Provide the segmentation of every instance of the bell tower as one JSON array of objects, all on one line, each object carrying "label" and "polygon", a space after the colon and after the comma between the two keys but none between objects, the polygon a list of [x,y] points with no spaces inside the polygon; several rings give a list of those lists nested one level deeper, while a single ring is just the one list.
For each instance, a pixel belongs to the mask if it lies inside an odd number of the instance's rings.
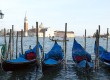
[{"label": "bell tower", "polygon": [[26,15],[25,13],[24,24],[24,35],[25,37],[28,36],[28,20]]}]

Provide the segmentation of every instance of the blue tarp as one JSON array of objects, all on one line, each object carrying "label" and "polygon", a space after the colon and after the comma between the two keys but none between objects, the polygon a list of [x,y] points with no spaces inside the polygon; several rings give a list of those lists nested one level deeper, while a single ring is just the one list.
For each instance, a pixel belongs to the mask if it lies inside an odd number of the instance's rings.
[{"label": "blue tarp", "polygon": [[91,55],[87,52],[86,52],[82,46],[75,40],[75,37],[74,40],[72,51],[72,56],[74,61],[76,56],[87,57],[90,61],[91,59]]},{"label": "blue tarp", "polygon": [[81,68],[85,68],[87,65],[91,68],[95,67],[94,66],[94,64],[85,60],[82,60],[82,61],[78,63],[78,67]]},{"label": "blue tarp", "polygon": [[82,61],[78,63],[78,67],[85,68],[86,66],[86,60],[82,60]]},{"label": "blue tarp", "polygon": [[[100,60],[104,59],[110,61],[110,52],[106,51],[102,46],[99,46],[99,57],[102,59]],[[96,41],[94,47],[94,51],[96,54]]]},{"label": "blue tarp", "polygon": [[[99,53],[104,53],[102,52],[106,53],[107,51],[101,46],[99,46]],[[96,53],[96,42],[95,40],[94,49],[94,53]]]},{"label": "blue tarp", "polygon": [[44,63],[49,65],[54,64],[58,64],[58,61],[57,61],[53,59],[48,59],[44,61]]},{"label": "blue tarp", "polygon": [[45,59],[49,59],[49,58],[57,60],[59,60],[63,59],[64,53],[61,51],[63,51],[60,45],[56,42],[55,42],[51,50],[46,54],[45,55]]},{"label": "blue tarp", "polygon": [[[29,54],[27,53],[34,52],[36,55],[37,44],[34,48],[26,51],[25,50],[25,54]],[[42,47],[40,43],[38,41],[38,46],[40,49],[41,51],[42,49]]]},{"label": "blue tarp", "polygon": [[[10,62],[17,62],[15,63],[21,62],[25,62],[30,61],[25,59],[25,55],[31,53],[29,52],[34,52],[36,55],[36,48],[37,46],[33,47],[35,48],[25,51],[25,54],[21,55],[23,54],[19,53],[19,58],[10,60],[7,61]],[[42,49],[42,47],[40,43],[38,43],[38,46],[40,49],[41,51]],[[38,56],[38,53],[37,54]]]},{"label": "blue tarp", "polygon": [[9,60],[6,61],[16,63],[23,62],[28,62],[30,61],[23,58],[19,57],[20,58]]}]

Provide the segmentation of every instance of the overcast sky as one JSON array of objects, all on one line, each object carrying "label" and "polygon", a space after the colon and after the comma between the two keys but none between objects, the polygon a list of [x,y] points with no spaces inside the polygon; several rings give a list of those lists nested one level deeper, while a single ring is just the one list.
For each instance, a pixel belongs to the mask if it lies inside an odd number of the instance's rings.
[{"label": "overcast sky", "polygon": [[106,33],[106,29],[109,28],[110,28],[110,0],[0,0],[0,9],[5,15],[4,14],[4,19],[0,19],[0,29],[5,27],[6,28],[11,28],[11,25],[15,25],[17,27],[14,29],[18,30],[23,29],[24,24],[24,20],[25,14],[27,11],[27,15],[29,24],[29,28],[31,28],[33,24],[34,28],[37,20],[38,21],[40,25],[41,21],[46,27],[55,28],[55,30],[64,30],[65,28],[65,23],[68,23],[68,31],[73,31],[76,33],[74,34],[80,36],[84,35],[84,30],[87,29],[87,35],[91,35],[95,32],[98,27],[99,23],[101,26],[101,34]]}]

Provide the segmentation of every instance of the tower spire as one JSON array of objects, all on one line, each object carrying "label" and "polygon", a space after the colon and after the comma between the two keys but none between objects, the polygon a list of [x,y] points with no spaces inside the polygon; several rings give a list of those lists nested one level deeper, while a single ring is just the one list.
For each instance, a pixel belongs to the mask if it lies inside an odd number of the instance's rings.
[{"label": "tower spire", "polygon": [[25,13],[25,17],[27,17],[27,10]]},{"label": "tower spire", "polygon": [[28,22],[27,16],[27,12],[26,10],[25,15],[24,22]]},{"label": "tower spire", "polygon": [[24,25],[24,36],[28,36],[28,21],[27,16],[27,12],[25,12]]}]

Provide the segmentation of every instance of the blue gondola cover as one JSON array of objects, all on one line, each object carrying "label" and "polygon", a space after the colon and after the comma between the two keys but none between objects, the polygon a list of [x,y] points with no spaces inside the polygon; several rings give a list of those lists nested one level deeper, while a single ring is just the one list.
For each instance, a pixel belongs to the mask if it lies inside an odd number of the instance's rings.
[{"label": "blue gondola cover", "polygon": [[76,56],[81,56],[82,58],[86,58],[85,57],[89,59],[87,60],[91,60],[91,55],[87,52],[86,52],[82,46],[74,39],[74,41],[72,51],[73,60],[75,60]]},{"label": "blue gondola cover", "polygon": [[[105,62],[109,62],[110,65],[110,52],[106,51],[102,46],[99,46],[99,57],[101,61]],[[94,53],[96,53],[96,43],[95,41],[94,48]]]},{"label": "blue gondola cover", "polygon": [[63,59],[64,54],[63,54],[62,50],[63,51],[60,45],[56,42],[55,43],[51,50],[46,54],[45,55],[45,59],[49,59],[50,58],[57,60],[58,60],[61,59],[59,60]]},{"label": "blue gondola cover", "polygon": [[74,41],[72,51],[72,56],[73,60],[77,65],[78,68],[86,69],[89,65],[89,69],[93,69],[94,66],[92,62],[91,61],[91,55],[87,52],[85,50],[75,39],[74,37]]}]

